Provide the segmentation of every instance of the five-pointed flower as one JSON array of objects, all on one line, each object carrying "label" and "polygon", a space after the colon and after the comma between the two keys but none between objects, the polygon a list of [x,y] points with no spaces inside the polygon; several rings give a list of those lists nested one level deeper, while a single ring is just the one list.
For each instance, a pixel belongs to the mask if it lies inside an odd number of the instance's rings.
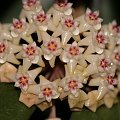
[{"label": "five-pointed flower", "polygon": [[36,25],[36,28],[37,26],[39,30],[47,31],[46,30],[48,29],[47,24],[48,26],[48,22],[50,18],[50,14],[44,14],[46,13],[42,10],[38,12],[37,12],[33,15],[33,19]]},{"label": "five-pointed flower", "polygon": [[49,40],[43,41],[43,44],[41,48],[42,48],[44,54],[44,58],[47,60],[51,60],[52,58],[60,55],[62,51],[61,42],[60,44],[60,39],[59,38],[55,38],[51,37]]},{"label": "five-pointed flower", "polygon": [[108,28],[110,32],[110,35],[119,36],[120,36],[120,26],[118,26],[116,21],[114,20],[113,19],[112,23],[109,23]]},{"label": "five-pointed flower", "polygon": [[101,24],[102,20],[103,21],[100,17],[99,19],[99,12],[97,11],[92,12],[88,7],[86,11],[85,19],[89,24],[95,26],[93,25]]},{"label": "five-pointed flower", "polygon": [[119,47],[115,48],[115,49],[112,54],[112,61],[115,63],[113,64],[120,65],[120,47]]},{"label": "five-pointed flower", "polygon": [[26,34],[27,30],[26,32],[27,28],[27,24],[25,19],[23,18],[21,19],[13,19],[13,24],[11,26],[11,33],[12,37],[18,37],[20,35]]},{"label": "five-pointed flower", "polygon": [[63,2],[58,2],[54,4],[54,8],[59,11],[64,12],[65,15],[70,15],[66,13],[68,9],[70,13],[73,12],[69,9],[71,9],[72,3],[68,3],[66,0]]},{"label": "five-pointed flower", "polygon": [[98,64],[97,62],[98,66],[97,64],[99,72],[111,72],[109,71],[111,67],[111,60],[108,58],[103,54],[101,55],[100,55],[98,59]]},{"label": "five-pointed flower", "polygon": [[33,10],[37,8],[39,6],[40,2],[39,0],[24,0],[22,1],[23,5],[23,8],[26,10]]},{"label": "five-pointed flower", "polygon": [[61,57],[62,61],[68,64],[69,69],[71,72],[71,74],[74,70],[77,64],[78,62],[79,64],[80,58],[82,61],[82,53],[84,50],[84,48],[79,47],[77,43],[78,42],[74,42],[71,44],[67,44],[64,49],[61,55]]},{"label": "five-pointed flower", "polygon": [[8,40],[0,40],[0,63],[2,63],[2,64],[6,62],[7,61],[15,64],[19,64],[19,61],[16,59],[15,54],[15,53],[19,52],[22,48],[21,46],[12,44],[13,43],[6,41]]},{"label": "five-pointed flower", "polygon": [[55,82],[51,82],[45,78],[45,77],[41,75],[39,78],[40,78],[40,84],[37,85],[33,85],[29,87],[28,92],[38,95],[39,99],[38,103],[42,103],[42,102],[46,101],[50,103],[52,99],[57,99],[58,98],[60,93],[59,93],[57,89],[58,83],[59,82],[53,81]]},{"label": "five-pointed flower", "polygon": [[71,94],[75,96],[73,97],[78,97],[79,93],[79,89],[83,87],[82,82],[83,78],[76,75],[72,75],[74,76],[67,76],[65,77],[61,80],[59,86],[60,84],[60,87],[65,91],[63,92],[67,92],[67,94],[65,94],[66,96]]},{"label": "five-pointed flower", "polygon": [[93,44],[95,44],[95,46],[99,48],[104,49],[106,45],[108,42],[108,38],[105,36],[103,31],[99,31],[93,36],[96,38],[93,38]]},{"label": "five-pointed flower", "polygon": [[65,16],[67,17],[63,17],[61,21],[62,27],[65,31],[73,32],[71,33],[74,35],[78,35],[79,33],[78,24],[75,20],[74,21],[72,16]]}]

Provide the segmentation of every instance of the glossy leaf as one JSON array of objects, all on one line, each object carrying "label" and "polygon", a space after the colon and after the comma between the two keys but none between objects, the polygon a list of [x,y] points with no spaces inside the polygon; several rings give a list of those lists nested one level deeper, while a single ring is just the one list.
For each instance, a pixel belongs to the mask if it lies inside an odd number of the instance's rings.
[{"label": "glossy leaf", "polygon": [[30,108],[26,107],[23,103],[19,102],[19,100],[20,90],[15,88],[13,84],[4,83],[0,83],[0,119],[3,120],[28,120],[33,112],[34,112],[35,108],[34,106]]},{"label": "glossy leaf", "polygon": [[116,104],[110,109],[109,109],[104,106],[102,106],[99,108],[98,109],[95,113],[87,109],[84,109],[80,112],[73,112],[71,116],[71,119],[69,120],[120,120],[120,103],[117,104]]}]

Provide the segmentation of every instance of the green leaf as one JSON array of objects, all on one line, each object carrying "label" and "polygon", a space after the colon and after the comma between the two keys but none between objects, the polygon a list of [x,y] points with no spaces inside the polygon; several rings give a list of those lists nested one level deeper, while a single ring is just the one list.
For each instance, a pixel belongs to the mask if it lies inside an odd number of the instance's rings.
[{"label": "green leaf", "polygon": [[111,109],[106,108],[105,106],[101,106],[100,109],[99,107],[95,113],[87,109],[83,109],[83,111],[79,112],[73,112],[71,116],[71,119],[69,120],[120,120],[120,103],[117,103],[119,104],[115,104]]},{"label": "green leaf", "polygon": [[16,89],[13,84],[9,83],[11,84],[5,83],[0,83],[0,119],[3,120],[28,120],[33,112],[34,112],[35,108],[34,106],[30,108],[26,107],[23,103],[19,102],[19,100],[20,90]]}]

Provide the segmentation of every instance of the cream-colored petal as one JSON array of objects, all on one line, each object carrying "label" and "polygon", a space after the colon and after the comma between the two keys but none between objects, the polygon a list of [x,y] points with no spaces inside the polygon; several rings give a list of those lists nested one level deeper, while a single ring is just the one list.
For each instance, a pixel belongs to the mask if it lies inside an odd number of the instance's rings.
[{"label": "cream-colored petal", "polygon": [[23,57],[23,51],[20,51],[16,56],[17,59],[22,59]]},{"label": "cream-colored petal", "polygon": [[89,86],[99,86],[100,84],[100,82],[102,78],[98,77],[98,78],[91,79],[89,83]]},{"label": "cream-colored petal", "polygon": [[9,42],[10,50],[9,52],[12,53],[16,53],[22,50],[22,46],[17,45],[10,43]]},{"label": "cream-colored petal", "polygon": [[72,36],[72,34],[71,33],[67,31],[63,31],[62,34],[62,45],[65,46]]},{"label": "cream-colored petal", "polygon": [[14,75],[15,74],[17,70],[14,66],[9,63],[6,63],[0,66],[0,82],[14,82],[13,79],[8,78],[6,75],[8,72],[11,76],[12,73]]},{"label": "cream-colored petal", "polygon": [[62,33],[62,27],[60,23],[59,25],[52,35],[53,37],[57,37],[61,35]]},{"label": "cream-colored petal", "polygon": [[32,70],[29,70],[28,73],[30,77],[32,80],[33,81],[34,81],[38,74],[41,72],[42,68],[40,67]]},{"label": "cream-colored petal", "polygon": [[36,96],[36,95],[28,93],[25,93],[21,92],[20,96],[19,101],[23,103],[28,107],[30,107],[35,104],[35,100],[39,98]]},{"label": "cream-colored petal", "polygon": [[104,101],[106,106],[108,107],[106,108],[111,108],[114,103],[114,98],[113,98],[108,94],[107,93],[104,97]]},{"label": "cream-colored petal", "polygon": [[72,8],[70,8],[63,13],[66,15],[71,15],[72,13]]},{"label": "cream-colored petal", "polygon": [[48,30],[53,31],[57,30],[56,29],[56,26],[54,25],[52,20],[50,19],[48,22]]},{"label": "cream-colored petal", "polygon": [[8,54],[7,57],[7,61],[15,64],[20,64],[20,63],[16,58],[14,54]]},{"label": "cream-colored petal", "polygon": [[62,92],[61,93],[59,97],[61,101],[62,100],[67,97],[70,93],[67,91],[66,92],[64,91]]},{"label": "cream-colored petal", "polygon": [[89,54],[97,52],[95,50],[95,46],[92,44],[90,44],[86,50],[84,54]]},{"label": "cream-colored petal", "polygon": [[43,25],[45,26],[41,26],[37,27],[39,28],[39,30],[47,31],[48,27],[49,26]]},{"label": "cream-colored petal", "polygon": [[35,24],[29,24],[29,29],[27,31],[28,36],[29,35],[35,32],[36,31],[36,27]]},{"label": "cream-colored petal", "polygon": [[50,54],[44,54],[44,58],[47,60],[51,60],[53,58],[53,54],[52,53]]},{"label": "cream-colored petal", "polygon": [[63,62],[68,63],[69,62],[69,58],[67,56],[67,52],[64,52],[63,50],[61,57],[63,58],[61,58]]},{"label": "cream-colored petal", "polygon": [[78,35],[73,35],[72,38],[77,42],[81,41],[80,40],[80,36]]},{"label": "cream-colored petal", "polygon": [[[9,81],[16,82],[16,78],[15,73],[8,72],[4,74],[6,75],[5,76]],[[2,81],[5,82],[3,80],[5,79],[1,78]]]},{"label": "cream-colored petal", "polygon": [[43,31],[41,31],[42,40],[45,41],[49,41],[51,37],[49,34]]},{"label": "cream-colored petal", "polygon": [[79,28],[78,27],[73,31],[73,35],[79,35]]},{"label": "cream-colored petal", "polygon": [[81,66],[85,68],[87,65],[87,63],[83,57],[79,60],[80,67]]},{"label": "cream-colored petal", "polygon": [[37,64],[42,67],[45,67],[45,64],[41,56],[39,56],[39,60]]},{"label": "cream-colored petal", "polygon": [[82,90],[78,91],[80,92],[80,100],[78,101],[84,101],[88,99],[88,95]]},{"label": "cream-colored petal", "polygon": [[38,40],[38,42],[41,42],[42,40],[41,33],[38,29],[36,32],[37,32]]},{"label": "cream-colored petal", "polygon": [[50,84],[50,80],[49,82],[44,76],[41,75],[39,76],[40,80],[40,85]]},{"label": "cream-colored petal", "polygon": [[59,26],[58,25],[61,18],[61,13],[58,11],[54,10],[53,13],[53,22],[55,26]]},{"label": "cream-colored petal", "polygon": [[88,65],[88,67],[84,69],[83,74],[83,76],[88,76],[93,74],[98,73],[98,70],[96,65],[92,64]]},{"label": "cream-colored petal", "polygon": [[41,109],[43,111],[52,106],[52,102],[49,103],[45,101],[46,102],[43,102],[39,104],[37,104],[37,107]]},{"label": "cream-colored petal", "polygon": [[84,38],[78,42],[78,45],[81,46],[89,46],[92,42],[92,35],[89,36]]},{"label": "cream-colored petal", "polygon": [[96,62],[98,59],[98,55],[94,55],[90,54],[86,55],[88,54],[84,54],[84,58],[90,63],[96,63]]},{"label": "cream-colored petal", "polygon": [[95,51],[99,54],[102,54],[104,51],[105,50],[98,47],[95,47]]},{"label": "cream-colored petal", "polygon": [[93,106],[86,107],[89,108],[92,112],[96,112],[98,105],[96,102],[95,104],[91,105]]},{"label": "cream-colored petal", "polygon": [[6,77],[4,74],[0,74],[0,82],[11,83],[9,82],[14,82],[14,81]]},{"label": "cream-colored petal", "polygon": [[90,25],[85,21],[84,16],[80,16],[82,17],[80,21],[80,23],[81,23],[79,27],[80,33],[90,30],[91,30],[91,25]]},{"label": "cream-colored petal", "polygon": [[82,110],[83,106],[84,108],[85,101],[81,101],[76,104],[76,108],[79,108],[79,110]]},{"label": "cream-colored petal", "polygon": [[32,64],[30,60],[26,58],[24,58],[23,61],[23,68],[22,72],[24,73],[28,71],[29,68]]},{"label": "cream-colored petal", "polygon": [[39,59],[39,55],[34,56],[36,57],[31,61],[31,63],[36,64],[38,63]]},{"label": "cream-colored petal", "polygon": [[101,27],[101,23],[99,24],[94,25],[94,29],[99,30]]},{"label": "cream-colored petal", "polygon": [[68,96],[68,99],[69,107],[72,108],[76,107],[76,105],[79,101],[80,97],[80,95],[77,97]]},{"label": "cream-colored petal", "polygon": [[22,40],[23,38],[26,42],[30,43],[33,43],[33,40],[31,36],[30,35],[28,36],[22,36]]},{"label": "cream-colored petal", "polygon": [[105,87],[107,86],[100,85],[98,89],[98,93],[97,100],[99,100],[103,98],[104,96],[108,91],[109,90]]},{"label": "cream-colored petal", "polygon": [[73,59],[70,59],[70,60],[67,64],[70,74],[74,74],[73,73],[76,67],[77,63],[77,61]]},{"label": "cream-colored petal", "polygon": [[115,38],[110,38],[109,41],[108,49],[112,52],[114,50],[116,43],[113,39]]},{"label": "cream-colored petal", "polygon": [[34,85],[29,85],[29,86],[27,90],[28,93],[30,93],[34,94],[38,96],[40,92],[40,85],[38,84]]},{"label": "cream-colored petal", "polygon": [[94,90],[88,93],[88,100],[85,101],[85,106],[88,107],[92,106],[92,105],[96,104],[97,100],[98,92],[97,90]]},{"label": "cream-colored petal", "polygon": [[11,31],[12,38],[13,37],[18,37],[18,34],[13,31]]}]

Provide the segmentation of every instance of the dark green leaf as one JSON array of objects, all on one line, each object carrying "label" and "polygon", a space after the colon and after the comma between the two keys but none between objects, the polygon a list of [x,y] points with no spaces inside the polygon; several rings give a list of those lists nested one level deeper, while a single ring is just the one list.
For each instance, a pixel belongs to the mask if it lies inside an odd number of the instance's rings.
[{"label": "dark green leaf", "polygon": [[87,109],[83,109],[83,111],[79,112],[73,112],[71,116],[71,119],[69,120],[120,120],[120,104],[116,104],[110,109],[109,109],[104,106],[101,106],[100,109],[99,107],[95,113]]},{"label": "dark green leaf", "polygon": [[23,103],[19,102],[19,100],[20,90],[16,89],[13,84],[4,83],[0,83],[0,120],[28,120],[33,112],[34,112],[35,108],[36,107],[32,107],[30,108],[26,107]]}]

